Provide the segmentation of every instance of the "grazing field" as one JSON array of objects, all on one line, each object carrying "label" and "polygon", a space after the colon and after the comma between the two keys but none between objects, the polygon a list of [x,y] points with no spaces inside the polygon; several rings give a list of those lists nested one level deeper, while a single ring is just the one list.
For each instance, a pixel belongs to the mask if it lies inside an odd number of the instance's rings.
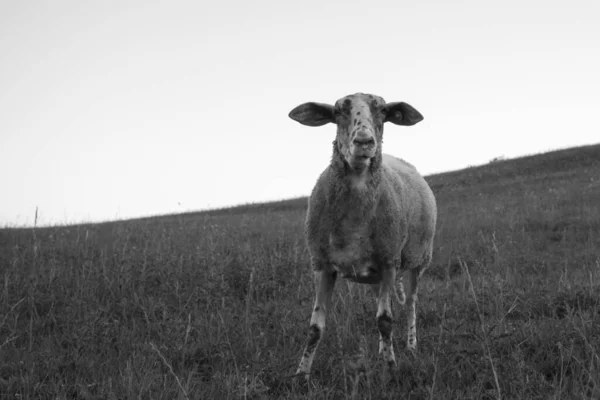
[{"label": "grazing field", "polygon": [[262,399],[345,399],[589,399],[600,399],[600,144],[492,163],[484,166],[426,177],[438,199],[439,215],[433,262],[421,281],[418,308],[419,347],[415,356],[406,350],[405,312],[394,298],[394,340],[400,366],[389,376],[377,353],[378,331],[375,322],[376,305],[368,288],[339,279],[324,339],[317,354],[310,383],[293,377],[305,341],[313,298],[313,284],[303,233],[306,199],[136,220],[64,227],[0,230],[0,398],[73,399]]}]

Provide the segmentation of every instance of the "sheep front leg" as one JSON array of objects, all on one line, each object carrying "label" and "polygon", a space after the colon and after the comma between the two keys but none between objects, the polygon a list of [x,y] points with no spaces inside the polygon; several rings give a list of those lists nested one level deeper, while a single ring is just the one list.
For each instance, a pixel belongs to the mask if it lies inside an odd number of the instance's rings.
[{"label": "sheep front leg", "polygon": [[395,278],[396,272],[395,268],[391,267],[386,269],[383,273],[382,279],[379,285],[377,320],[377,324],[380,334],[379,349],[379,353],[382,354],[384,360],[390,367],[394,367],[396,363],[393,347],[392,338],[392,332],[393,324],[391,306],[391,295],[394,289]]},{"label": "sheep front leg", "polygon": [[326,320],[326,314],[331,304],[331,299],[336,279],[337,272],[333,271],[328,271],[323,269],[314,272],[315,287],[316,291],[315,299],[306,346],[296,374],[303,374],[308,376],[309,374],[316,350],[324,332]]}]

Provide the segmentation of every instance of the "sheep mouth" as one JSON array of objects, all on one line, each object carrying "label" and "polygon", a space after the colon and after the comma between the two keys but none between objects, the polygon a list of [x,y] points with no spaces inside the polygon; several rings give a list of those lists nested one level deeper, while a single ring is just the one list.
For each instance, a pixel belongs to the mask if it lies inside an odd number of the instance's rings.
[{"label": "sheep mouth", "polygon": [[365,161],[374,157],[376,152],[375,151],[374,147],[368,148],[354,147],[349,153],[351,159],[353,159]]}]

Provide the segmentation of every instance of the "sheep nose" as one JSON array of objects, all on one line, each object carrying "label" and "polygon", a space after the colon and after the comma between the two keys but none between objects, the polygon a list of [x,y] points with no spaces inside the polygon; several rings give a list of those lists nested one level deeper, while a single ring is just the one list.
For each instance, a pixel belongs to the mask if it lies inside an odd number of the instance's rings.
[{"label": "sheep nose", "polygon": [[358,146],[370,146],[375,144],[374,138],[370,137],[358,137],[353,140],[353,143]]}]

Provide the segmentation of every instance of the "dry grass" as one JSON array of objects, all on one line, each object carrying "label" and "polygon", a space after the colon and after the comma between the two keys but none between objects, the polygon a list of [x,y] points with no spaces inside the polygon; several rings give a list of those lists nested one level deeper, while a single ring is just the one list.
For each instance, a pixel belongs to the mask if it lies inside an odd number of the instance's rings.
[{"label": "dry grass", "polygon": [[415,358],[405,348],[405,314],[395,301],[395,343],[399,358],[398,371],[387,377],[377,354],[377,332],[373,296],[364,286],[339,281],[325,337],[317,354],[310,384],[293,378],[307,330],[313,296],[312,280],[303,238],[304,202],[299,201],[150,219],[68,227],[0,230],[0,398],[81,399],[218,399],[305,398],[410,399],[519,399],[599,399],[600,391],[600,146],[590,146],[522,159],[497,162],[485,166],[428,178],[438,199],[440,215],[433,263],[422,281],[418,311],[419,348]]}]

